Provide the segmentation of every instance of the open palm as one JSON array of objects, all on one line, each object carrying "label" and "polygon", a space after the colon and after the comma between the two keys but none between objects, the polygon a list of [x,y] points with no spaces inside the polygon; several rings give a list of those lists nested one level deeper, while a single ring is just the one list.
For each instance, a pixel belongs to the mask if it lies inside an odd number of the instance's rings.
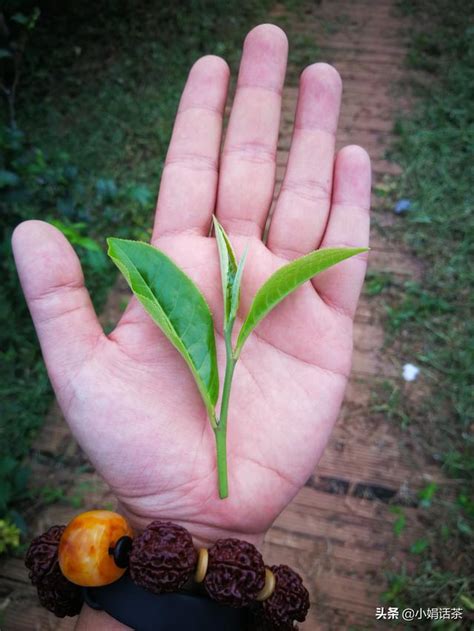
[{"label": "open palm", "polygon": [[[237,366],[231,399],[228,430],[229,499],[218,499],[214,439],[201,398],[186,364],[134,298],[113,333],[105,337],[91,305],[76,255],[61,234],[47,223],[32,221],[18,226],[13,241],[17,265],[56,395],[73,433],[118,498],[122,509],[138,528],[157,517],[184,524],[202,541],[228,534],[258,540],[312,472],[337,417],[350,368],[352,341],[352,319],[365,271],[365,259],[361,255],[340,264],[301,287],[273,311],[248,339]],[[246,39],[237,88],[222,155],[219,161],[223,114],[228,86],[228,67],[220,58],[209,56],[200,59],[191,70],[181,101],[162,179],[152,241],[190,275],[206,296],[215,320],[220,371],[223,375],[222,302],[217,244],[209,234],[213,211],[229,234],[238,256],[249,243],[239,316],[243,318],[258,287],[279,266],[320,246],[367,246],[369,221],[370,167],[367,154],[357,146],[346,147],[333,159],[341,86],[337,71],[323,63],[308,67],[302,75],[289,164],[265,245],[261,238],[273,195],[282,88],[286,65],[287,45],[285,35],[275,26],[265,25],[255,28]]]}]

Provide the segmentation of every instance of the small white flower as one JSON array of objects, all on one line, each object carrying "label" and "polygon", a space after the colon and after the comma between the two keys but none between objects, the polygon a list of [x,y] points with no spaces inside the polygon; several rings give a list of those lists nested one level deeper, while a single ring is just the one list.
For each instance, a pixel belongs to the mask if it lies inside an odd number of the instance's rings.
[{"label": "small white flower", "polygon": [[408,363],[403,366],[403,377],[405,381],[409,381],[410,382],[416,380],[417,377],[420,371],[420,369],[416,366],[412,364]]}]

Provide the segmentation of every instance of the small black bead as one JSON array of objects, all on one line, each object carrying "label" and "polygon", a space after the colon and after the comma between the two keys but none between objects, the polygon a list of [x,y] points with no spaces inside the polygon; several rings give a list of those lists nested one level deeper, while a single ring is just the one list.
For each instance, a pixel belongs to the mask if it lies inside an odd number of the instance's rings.
[{"label": "small black bead", "polygon": [[114,547],[109,548],[109,554],[113,555],[115,564],[120,568],[127,568],[129,564],[129,557],[132,545],[132,538],[128,536],[124,536],[118,539]]}]

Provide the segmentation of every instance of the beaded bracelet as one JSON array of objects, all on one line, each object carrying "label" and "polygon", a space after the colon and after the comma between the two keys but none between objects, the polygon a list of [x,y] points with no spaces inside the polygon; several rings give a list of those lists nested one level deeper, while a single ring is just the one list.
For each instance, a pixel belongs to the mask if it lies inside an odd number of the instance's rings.
[{"label": "beaded bracelet", "polygon": [[184,528],[170,522],[154,521],[136,538],[126,520],[119,514],[109,511],[95,510],[78,515],[66,526],[54,526],[31,542],[25,561],[31,582],[37,587],[40,604],[59,617],[74,616],[80,612],[84,600],[83,587],[98,587],[108,585],[118,580],[128,571],[131,579],[135,584],[155,594],[178,592],[193,577],[195,584],[201,584],[209,597],[215,601],[231,607],[249,607],[255,622],[254,628],[283,631],[296,629],[296,621],[303,622],[309,609],[309,595],[299,575],[286,565],[266,567],[259,551],[251,543],[232,538],[218,540],[209,548],[195,549],[190,533]]}]

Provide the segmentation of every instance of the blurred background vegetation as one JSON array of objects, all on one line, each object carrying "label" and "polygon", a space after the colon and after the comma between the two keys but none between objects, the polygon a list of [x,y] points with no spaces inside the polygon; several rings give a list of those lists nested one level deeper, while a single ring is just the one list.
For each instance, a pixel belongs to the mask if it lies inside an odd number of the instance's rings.
[{"label": "blurred background vegetation", "polygon": [[[0,77],[4,103],[0,124],[0,381],[0,553],[17,548],[21,532],[26,530],[21,509],[29,499],[27,453],[53,398],[12,260],[9,237],[19,221],[33,217],[52,221],[66,234],[80,256],[95,305],[99,310],[115,275],[104,254],[105,235],[147,238],[158,184],[179,95],[190,65],[203,53],[222,54],[235,68],[246,29],[268,15],[271,0],[178,0],[160,3],[150,0],[100,0],[96,2],[3,0],[0,9]],[[367,290],[375,294],[386,290],[387,338],[397,353],[408,347],[430,380],[430,395],[415,401],[407,400],[391,387],[381,408],[388,417],[400,418],[425,456],[436,461],[453,481],[447,492],[431,484],[420,498],[427,535],[413,544],[412,554],[418,559],[417,572],[392,572],[386,599],[391,604],[425,607],[428,602],[451,607],[456,601],[473,610],[474,516],[473,393],[474,373],[472,273],[474,242],[474,4],[473,0],[400,0],[400,9],[416,16],[407,64],[424,72],[424,80],[415,87],[419,104],[412,114],[397,123],[398,141],[392,152],[405,171],[394,184],[394,196],[410,198],[412,208],[393,229],[392,239],[404,240],[426,267],[422,282],[392,288],[389,278],[370,278]],[[293,36],[292,60],[300,68],[315,58],[317,50],[311,37]],[[403,529],[402,513],[396,517],[396,528]],[[299,0],[285,2],[296,10]]]}]

